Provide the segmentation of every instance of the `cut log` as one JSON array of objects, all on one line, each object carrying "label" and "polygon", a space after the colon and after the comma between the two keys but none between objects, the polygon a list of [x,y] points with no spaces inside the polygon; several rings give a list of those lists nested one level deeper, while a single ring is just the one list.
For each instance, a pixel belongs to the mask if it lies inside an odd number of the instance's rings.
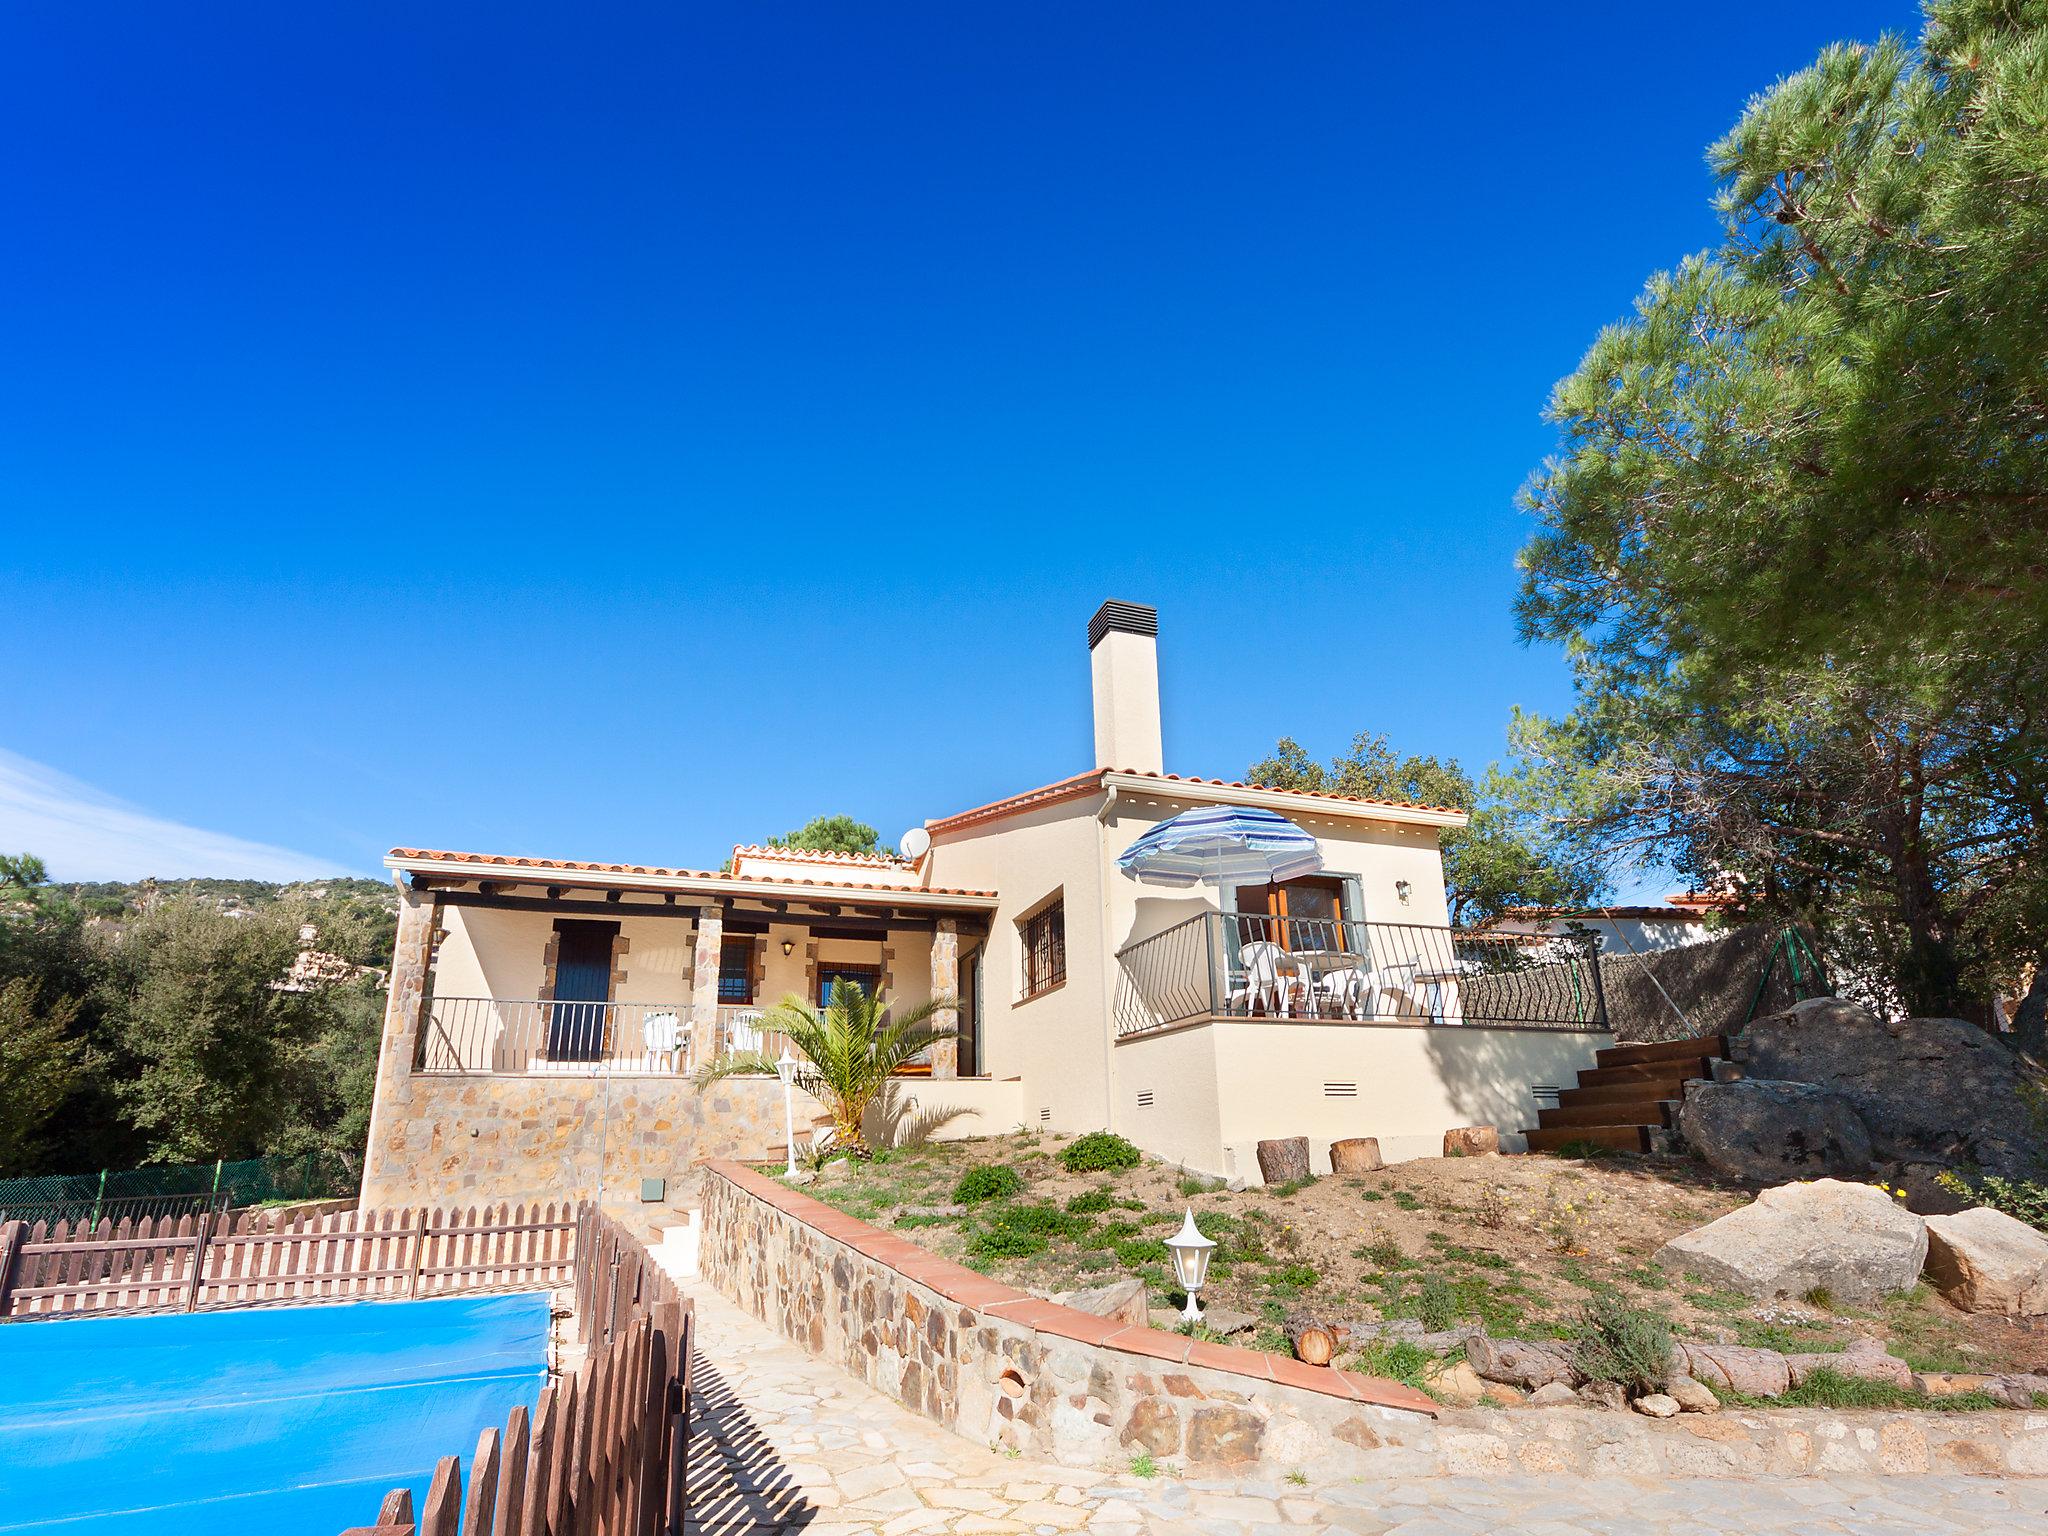
[{"label": "cut log", "polygon": [[1331,1144],[1330,1153],[1333,1172],[1339,1174],[1370,1172],[1382,1169],[1384,1164],[1377,1139],[1373,1137],[1357,1137],[1338,1140]]},{"label": "cut log", "polygon": [[1489,1126],[1476,1126],[1449,1129],[1443,1135],[1443,1156],[1448,1157],[1493,1155],[1499,1152],[1497,1127]]},{"label": "cut log", "polygon": [[1263,1180],[1269,1185],[1301,1182],[1310,1178],[1309,1157],[1309,1143],[1306,1137],[1284,1138],[1257,1142],[1256,1154]]},{"label": "cut log", "polygon": [[1296,1358],[1315,1366],[1328,1366],[1344,1343],[1349,1330],[1341,1323],[1305,1316],[1289,1318],[1284,1327]]}]

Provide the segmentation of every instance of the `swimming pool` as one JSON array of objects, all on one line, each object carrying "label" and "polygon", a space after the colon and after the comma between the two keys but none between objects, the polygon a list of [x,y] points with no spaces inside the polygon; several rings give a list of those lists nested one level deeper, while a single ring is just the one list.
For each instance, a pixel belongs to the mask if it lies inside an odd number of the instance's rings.
[{"label": "swimming pool", "polygon": [[439,1456],[455,1453],[467,1463],[483,1427],[501,1424],[514,1404],[533,1405],[545,1380],[549,1297],[527,1294],[17,1323],[0,1326],[0,1532],[62,1532],[69,1536],[175,1536],[243,1529],[292,1536],[327,1536],[373,1521],[385,1490],[410,1484],[418,1507]]}]

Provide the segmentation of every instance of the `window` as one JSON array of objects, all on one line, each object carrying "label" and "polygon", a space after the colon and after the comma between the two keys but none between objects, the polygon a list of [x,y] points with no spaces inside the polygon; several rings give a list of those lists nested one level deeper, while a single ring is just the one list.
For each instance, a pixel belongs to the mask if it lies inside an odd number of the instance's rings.
[{"label": "window", "polygon": [[1348,911],[1344,878],[1305,877],[1275,885],[1237,886],[1235,894],[1239,931],[1243,941],[1266,940],[1289,950],[1346,948],[1340,941],[1345,921],[1357,922],[1359,913]]},{"label": "window", "polygon": [[756,1001],[754,967],[754,940],[750,938],[724,939],[721,945],[718,984],[718,1001],[722,1004],[751,1005]]},{"label": "window", "polygon": [[871,999],[880,989],[880,969],[873,966],[826,963],[819,966],[817,977],[817,1006],[821,1009],[829,1006],[834,984],[843,981],[858,985]]},{"label": "window", "polygon": [[1065,981],[1066,964],[1063,900],[1056,900],[1021,922],[1020,927],[1023,955],[1023,996],[1028,999]]}]

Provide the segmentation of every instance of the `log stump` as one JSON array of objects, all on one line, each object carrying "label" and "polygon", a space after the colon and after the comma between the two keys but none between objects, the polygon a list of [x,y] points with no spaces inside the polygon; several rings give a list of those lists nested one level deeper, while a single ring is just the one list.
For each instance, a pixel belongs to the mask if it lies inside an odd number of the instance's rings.
[{"label": "log stump", "polygon": [[1285,1324],[1285,1331],[1296,1358],[1313,1366],[1328,1366],[1347,1339],[1349,1331],[1344,1325],[1309,1316],[1299,1315],[1289,1318]]},{"label": "log stump", "polygon": [[1257,1142],[1256,1154],[1263,1180],[1267,1185],[1304,1182],[1310,1178],[1309,1143],[1306,1137],[1282,1138]]},{"label": "log stump", "polygon": [[1444,1133],[1442,1154],[1446,1157],[1492,1155],[1499,1152],[1498,1131],[1492,1125],[1449,1129]]},{"label": "log stump", "polygon": [[1363,1173],[1382,1169],[1384,1164],[1377,1139],[1373,1137],[1356,1137],[1337,1140],[1331,1144],[1330,1152],[1333,1172],[1339,1174]]}]

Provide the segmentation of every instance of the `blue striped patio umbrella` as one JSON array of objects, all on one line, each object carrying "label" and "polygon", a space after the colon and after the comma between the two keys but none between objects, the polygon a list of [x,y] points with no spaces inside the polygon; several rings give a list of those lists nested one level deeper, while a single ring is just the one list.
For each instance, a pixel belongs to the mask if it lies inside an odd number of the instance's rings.
[{"label": "blue striped patio umbrella", "polygon": [[1204,881],[1220,885],[1278,882],[1313,873],[1322,867],[1322,857],[1314,837],[1292,822],[1268,810],[1237,806],[1200,807],[1167,820],[1138,837],[1117,859],[1123,872],[1148,883],[1185,888]]}]

